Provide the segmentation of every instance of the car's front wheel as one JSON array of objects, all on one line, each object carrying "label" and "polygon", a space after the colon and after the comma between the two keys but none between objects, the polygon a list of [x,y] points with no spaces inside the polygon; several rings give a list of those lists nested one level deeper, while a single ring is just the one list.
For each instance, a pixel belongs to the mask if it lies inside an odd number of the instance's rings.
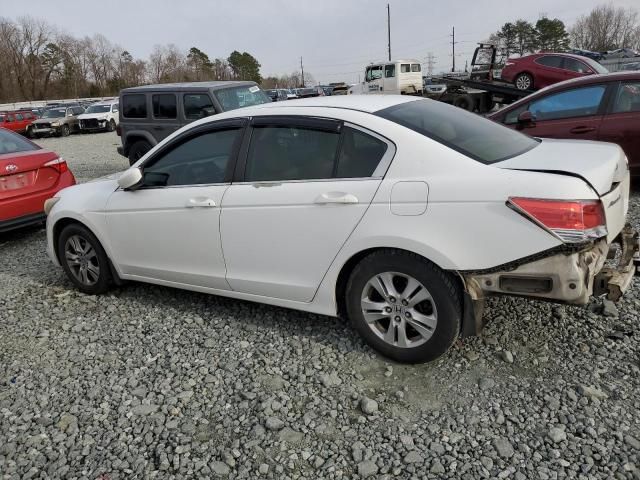
[{"label": "car's front wheel", "polygon": [[114,120],[112,118],[107,124],[107,128],[106,128],[108,132],[112,132],[115,131],[116,127],[116,124]]},{"label": "car's front wheel", "polygon": [[58,238],[57,247],[58,258],[69,278],[79,290],[85,293],[94,295],[106,292],[110,286],[111,276],[109,263],[106,253],[95,235],[81,224],[70,224],[63,228]]},{"label": "car's front wheel", "polygon": [[518,90],[529,90],[533,88],[533,79],[530,74],[524,73],[520,73],[515,79],[514,84]]},{"label": "car's front wheel", "polygon": [[346,306],[348,315],[354,327],[371,347],[391,359],[402,362],[415,363],[433,360],[445,353],[457,338],[461,321],[461,292],[453,277],[422,257],[409,252],[394,250],[381,250],[366,257],[356,266],[351,275],[346,288]]},{"label": "car's front wheel", "polygon": [[63,125],[61,128],[60,132],[60,136],[65,137],[66,137],[70,135],[70,129],[68,125]]}]

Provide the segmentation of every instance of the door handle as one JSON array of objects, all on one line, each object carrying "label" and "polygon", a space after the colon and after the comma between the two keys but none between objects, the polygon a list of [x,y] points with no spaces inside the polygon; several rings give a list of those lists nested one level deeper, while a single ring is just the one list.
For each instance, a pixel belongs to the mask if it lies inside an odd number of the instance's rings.
[{"label": "door handle", "polygon": [[324,193],[317,197],[315,201],[316,204],[358,204],[358,199],[355,195],[347,193],[341,192],[327,192],[329,193]]},{"label": "door handle", "polygon": [[156,126],[152,127],[153,129],[154,130],[159,131],[163,130],[164,127],[160,126]]},{"label": "door handle", "polygon": [[578,126],[571,129],[570,128],[570,133],[580,134],[587,133],[594,131],[595,131],[595,127],[582,126]]},{"label": "door handle", "polygon": [[190,208],[203,207],[215,207],[216,205],[215,201],[213,199],[207,198],[192,198],[187,201],[186,207]]}]

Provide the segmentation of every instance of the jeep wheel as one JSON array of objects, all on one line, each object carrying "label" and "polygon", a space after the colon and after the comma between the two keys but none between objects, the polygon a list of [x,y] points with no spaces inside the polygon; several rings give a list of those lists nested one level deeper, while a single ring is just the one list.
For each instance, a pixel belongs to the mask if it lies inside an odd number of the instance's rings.
[{"label": "jeep wheel", "polygon": [[141,158],[152,148],[150,144],[143,140],[141,140],[136,142],[131,146],[128,157],[130,165],[134,164]]}]

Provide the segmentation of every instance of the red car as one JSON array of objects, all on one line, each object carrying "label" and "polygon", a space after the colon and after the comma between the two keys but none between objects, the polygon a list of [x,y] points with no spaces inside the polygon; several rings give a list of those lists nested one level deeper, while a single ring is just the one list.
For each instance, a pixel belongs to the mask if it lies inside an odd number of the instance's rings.
[{"label": "red car", "polygon": [[596,74],[608,73],[607,69],[592,59],[578,55],[559,53],[540,53],[517,58],[511,58],[507,60],[501,74],[501,80],[514,84],[520,90],[537,90],[550,85],[570,79]]},{"label": "red car", "polygon": [[29,134],[29,127],[37,118],[32,111],[14,111],[10,112],[0,112],[0,127],[23,134]]},{"label": "red car", "polygon": [[41,148],[37,145],[17,134],[6,129],[0,128],[0,232],[6,231],[29,225],[43,222],[46,217],[44,213],[44,202],[55,195],[59,190],[75,184],[75,179],[64,160],[55,153]]},{"label": "red car", "polygon": [[582,139],[604,141],[618,144],[625,152],[628,159],[632,175],[640,175],[640,72],[619,72],[603,75],[594,75],[559,83],[528,96],[488,116],[493,120],[536,137],[568,139]]}]

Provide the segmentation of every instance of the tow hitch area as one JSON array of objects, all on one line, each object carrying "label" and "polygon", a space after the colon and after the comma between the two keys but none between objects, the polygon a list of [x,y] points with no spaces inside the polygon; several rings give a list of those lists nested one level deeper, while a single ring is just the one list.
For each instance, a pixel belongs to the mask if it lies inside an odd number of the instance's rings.
[{"label": "tow hitch area", "polygon": [[620,243],[622,250],[616,266],[612,267],[605,267],[597,274],[594,282],[593,295],[597,296],[606,294],[608,299],[614,301],[618,301],[629,286],[634,275],[640,275],[640,246],[639,233],[633,230],[631,226],[627,224],[616,240]]}]

